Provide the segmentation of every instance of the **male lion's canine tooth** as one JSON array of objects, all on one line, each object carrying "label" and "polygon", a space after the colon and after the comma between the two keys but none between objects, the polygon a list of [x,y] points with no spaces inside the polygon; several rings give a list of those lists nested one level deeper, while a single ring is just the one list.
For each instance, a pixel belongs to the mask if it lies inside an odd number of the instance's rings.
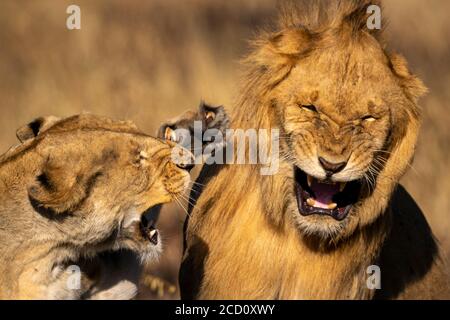
[{"label": "male lion's canine tooth", "polygon": [[307,175],[307,183],[310,188],[311,186],[313,181],[313,177],[309,175]]},{"label": "male lion's canine tooth", "polygon": [[312,198],[308,198],[306,202],[307,202],[308,205],[312,207],[314,206],[316,201],[314,201],[316,200]]},{"label": "male lion's canine tooth", "polygon": [[336,208],[337,206],[337,204],[335,203],[331,203],[328,205],[328,209],[332,210]]},{"label": "male lion's canine tooth", "polygon": [[345,182],[341,182],[339,187],[339,191],[342,192],[345,188],[347,183]]}]

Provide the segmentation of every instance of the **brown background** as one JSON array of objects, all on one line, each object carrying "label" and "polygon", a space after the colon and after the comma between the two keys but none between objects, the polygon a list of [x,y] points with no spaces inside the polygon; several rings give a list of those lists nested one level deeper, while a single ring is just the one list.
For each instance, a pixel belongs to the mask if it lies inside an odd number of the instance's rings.
[{"label": "brown background", "polygon": [[[18,1],[0,0],[0,153],[16,143],[15,130],[37,116],[46,115],[67,116],[85,111],[121,119],[131,119],[144,131],[154,133],[161,122],[180,113],[187,108],[195,108],[201,99],[231,107],[239,76],[239,60],[246,51],[248,39],[254,35],[259,27],[269,22],[274,13],[275,0],[220,0],[84,1],[47,0],[41,1]],[[413,70],[423,78],[430,89],[430,94],[422,100],[424,123],[417,154],[413,167],[403,181],[425,213],[446,252],[450,253],[450,216],[449,193],[450,189],[449,156],[450,46],[449,38],[450,30],[450,0],[392,0],[386,2],[384,13],[390,21],[387,34],[391,41],[391,47],[406,55]],[[185,213],[173,204],[165,208],[161,221],[166,247],[163,259],[149,268],[150,274],[157,275],[166,282],[153,278],[144,279],[148,289],[145,297],[176,297],[177,293],[173,292],[181,253],[181,228]],[[66,6],[75,3],[81,7],[81,30],[70,31],[66,29]]]}]

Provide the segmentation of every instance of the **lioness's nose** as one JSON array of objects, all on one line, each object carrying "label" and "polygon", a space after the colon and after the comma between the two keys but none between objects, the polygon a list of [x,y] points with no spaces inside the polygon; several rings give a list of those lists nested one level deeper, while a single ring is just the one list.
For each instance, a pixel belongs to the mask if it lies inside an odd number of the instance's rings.
[{"label": "lioness's nose", "polygon": [[172,153],[172,160],[178,168],[189,171],[190,170],[195,166],[195,158],[193,154],[188,150],[184,148],[179,146],[175,146]]},{"label": "lioness's nose", "polygon": [[319,161],[324,169],[328,177],[343,170],[347,163],[347,162],[332,163],[321,157],[319,157]]},{"label": "lioness's nose", "polygon": [[176,163],[176,166],[181,169],[183,169],[189,171],[194,167],[194,163]]}]

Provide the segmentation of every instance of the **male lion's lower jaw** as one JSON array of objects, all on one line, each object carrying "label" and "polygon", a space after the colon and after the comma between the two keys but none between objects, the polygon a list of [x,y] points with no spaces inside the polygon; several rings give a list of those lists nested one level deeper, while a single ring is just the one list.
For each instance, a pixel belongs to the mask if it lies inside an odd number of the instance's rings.
[{"label": "male lion's lower jaw", "polygon": [[331,210],[327,209],[314,208],[310,206],[306,206],[302,203],[297,200],[298,204],[297,204],[299,212],[303,217],[306,217],[314,215],[328,216],[332,218],[337,221],[342,221],[346,219],[350,212],[352,208],[352,204],[344,208]]},{"label": "male lion's lower jaw", "polygon": [[335,182],[327,180],[318,180],[307,174],[297,167],[293,168],[295,173],[294,188],[298,211],[302,216],[306,217],[315,215],[320,216],[330,217],[339,222],[345,220],[353,208],[354,204],[358,202],[360,193],[361,185],[359,181],[341,182]]},{"label": "male lion's lower jaw", "polygon": [[314,207],[314,204],[310,202],[311,198],[307,191],[303,190],[300,186],[296,184],[295,189],[297,203],[297,207],[299,212],[302,216],[306,217],[314,215],[328,216],[332,218],[337,221],[342,221],[347,218],[350,212],[354,205],[348,205],[344,207],[339,208],[336,203],[332,208],[326,208]]}]

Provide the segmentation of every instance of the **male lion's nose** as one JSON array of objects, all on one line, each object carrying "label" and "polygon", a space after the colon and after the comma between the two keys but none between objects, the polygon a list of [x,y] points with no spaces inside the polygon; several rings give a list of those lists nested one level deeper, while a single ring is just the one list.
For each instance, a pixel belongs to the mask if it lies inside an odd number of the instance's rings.
[{"label": "male lion's nose", "polygon": [[319,157],[319,161],[324,169],[325,171],[327,176],[329,177],[334,174],[340,172],[346,166],[347,162],[333,163],[328,161],[321,157]]}]

